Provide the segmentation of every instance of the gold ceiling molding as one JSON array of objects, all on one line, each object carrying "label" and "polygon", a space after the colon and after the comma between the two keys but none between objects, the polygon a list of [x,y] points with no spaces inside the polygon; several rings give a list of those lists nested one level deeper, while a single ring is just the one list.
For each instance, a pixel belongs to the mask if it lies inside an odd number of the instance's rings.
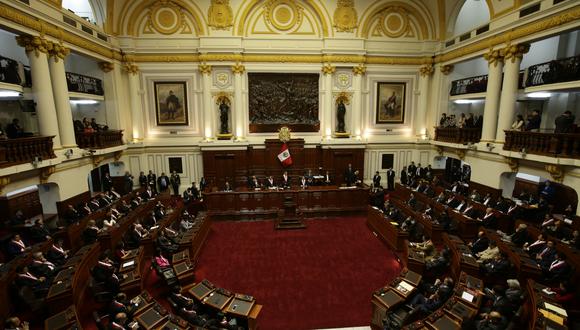
[{"label": "gold ceiling molding", "polygon": [[134,62],[169,62],[167,63],[176,62],[200,62],[200,56],[196,54],[134,54]]},{"label": "gold ceiling molding", "polygon": [[420,67],[419,70],[421,77],[429,77],[434,72],[434,68],[433,65],[429,64],[425,64]]},{"label": "gold ceiling molding", "polygon": [[569,23],[574,22],[580,19],[580,6],[576,6],[559,13],[538,20],[493,36],[488,37],[473,43],[451,51],[436,57],[437,62],[445,62],[487,49],[488,48],[509,43],[516,39],[525,37]]},{"label": "gold ceiling molding", "polygon": [[43,0],[43,1],[52,5],[60,9],[62,8],[62,0]]},{"label": "gold ceiling molding", "polygon": [[243,56],[242,54],[230,53],[218,53],[216,54],[200,54],[199,57],[199,61],[203,62],[216,61],[222,62],[225,61],[239,62],[243,61]]},{"label": "gold ceiling molding", "polygon": [[[181,15],[182,23],[186,23],[185,16],[188,15],[191,17],[191,22],[197,35],[204,35],[204,25],[200,23],[204,20],[197,13],[201,13],[194,1],[174,0],[143,0],[139,1],[127,1],[121,10],[120,18],[117,24],[117,31],[120,35],[125,33],[132,36],[138,36],[138,28],[146,18],[148,24],[150,20],[149,17],[151,10],[160,6],[165,9],[165,13],[162,18],[161,30],[165,30],[165,34],[174,26],[168,23],[176,22],[175,16],[171,14],[172,9],[175,14],[176,6],[179,7],[179,12]],[[183,28],[182,33],[191,33],[191,28],[186,24]],[[132,3],[138,3],[131,8]],[[157,22],[161,21],[157,18]],[[174,16],[173,21],[171,17]]]},{"label": "gold ceiling molding", "polygon": [[228,0],[211,0],[211,4],[208,10],[208,26],[212,27],[219,30],[229,30],[229,28],[233,26],[233,12]]},{"label": "gold ceiling molding", "polygon": [[157,0],[149,9],[148,18],[144,32],[149,33],[154,33],[153,30],[154,30],[161,34],[170,35],[175,33],[181,30],[181,32],[191,32],[191,29],[187,25],[182,7],[170,0]]},{"label": "gold ceiling molding", "polygon": [[404,8],[397,6],[392,6],[381,12],[379,18],[379,22],[378,26],[380,31],[385,35],[391,38],[398,38],[404,36],[408,33],[410,29],[409,16],[408,12]]},{"label": "gold ceiling molding", "polygon": [[453,71],[454,67],[453,65],[442,65],[444,66],[440,66],[440,70],[442,74],[447,75],[448,75]]},{"label": "gold ceiling molding", "polygon": [[358,25],[358,17],[357,12],[354,6],[354,0],[338,0],[336,9],[333,16],[334,24],[335,29],[339,32],[352,32]]},{"label": "gold ceiling molding", "polygon": [[101,70],[106,73],[111,72],[113,69],[114,71],[114,64],[109,62],[99,62],[98,65]]},{"label": "gold ceiling molding", "polygon": [[429,61],[433,60],[429,57],[399,57],[377,56],[367,56],[366,63],[369,64],[377,64],[400,65],[419,65],[429,63]]},{"label": "gold ceiling molding", "polygon": [[396,1],[390,1],[379,6],[366,16],[366,20],[360,23],[359,37],[368,38],[372,32],[371,27],[375,26],[375,21],[378,21],[379,28],[386,36],[396,38],[402,36],[409,31],[411,20],[417,23],[418,34],[417,39],[422,40],[430,40],[435,33],[429,33],[430,29],[425,17],[428,13],[423,13],[418,9],[404,2]]}]

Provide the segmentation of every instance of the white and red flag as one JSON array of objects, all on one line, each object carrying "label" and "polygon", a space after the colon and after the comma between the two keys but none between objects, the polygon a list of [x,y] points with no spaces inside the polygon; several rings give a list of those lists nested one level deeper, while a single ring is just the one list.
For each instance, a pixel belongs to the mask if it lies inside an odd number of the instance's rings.
[{"label": "white and red flag", "polygon": [[277,157],[279,159],[283,166],[288,166],[292,165],[292,159],[286,143],[284,143],[281,148],[281,150]]}]

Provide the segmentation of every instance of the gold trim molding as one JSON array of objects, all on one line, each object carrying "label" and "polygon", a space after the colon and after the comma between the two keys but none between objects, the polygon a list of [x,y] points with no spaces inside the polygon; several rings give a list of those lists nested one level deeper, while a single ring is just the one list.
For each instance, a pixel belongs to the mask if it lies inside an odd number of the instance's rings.
[{"label": "gold trim molding", "polygon": [[101,70],[106,73],[111,72],[113,69],[114,71],[114,64],[109,62],[99,62],[98,65]]},{"label": "gold trim molding", "polygon": [[360,64],[357,66],[353,67],[353,69],[352,70],[354,75],[364,75],[366,72],[366,66],[364,64]]},{"label": "gold trim molding", "polygon": [[245,67],[244,65],[240,63],[237,63],[231,67],[233,73],[236,74],[243,74],[245,71]]},{"label": "gold trim molding", "polygon": [[3,193],[3,189],[8,185],[9,185],[11,181],[10,176],[4,176],[0,177],[0,194],[2,194]]},{"label": "gold trim molding", "polygon": [[522,59],[524,54],[526,54],[529,50],[531,45],[523,43],[525,44],[510,45],[506,46],[503,51],[504,55],[504,60],[510,60],[511,58],[511,62],[514,63],[516,59]]},{"label": "gold trim molding", "polygon": [[124,65],[124,69],[128,74],[132,74],[134,75],[138,74],[139,70],[139,68],[136,64],[132,63],[125,63]]},{"label": "gold trim molding", "polygon": [[493,64],[495,68],[499,64],[497,63],[503,62],[504,58],[504,50],[502,49],[493,50],[492,48],[487,52],[483,54],[483,58],[488,62],[488,65],[492,65]]},{"label": "gold trim molding", "polygon": [[325,63],[327,64],[324,64],[321,71],[326,75],[332,74],[336,71],[336,67],[331,65],[330,63]]},{"label": "gold trim molding", "polygon": [[53,43],[51,43],[51,48],[49,48],[49,56],[53,57],[55,58],[55,62],[58,62],[59,58],[63,60],[70,54],[70,49],[66,47],[61,44]]},{"label": "gold trim molding", "polygon": [[54,165],[46,167],[40,169],[39,174],[39,180],[41,184],[45,184],[47,183],[50,176],[55,173],[56,169]]},{"label": "gold trim molding", "polygon": [[505,158],[506,162],[510,168],[511,172],[516,173],[519,171],[519,160],[515,158],[509,157],[507,157]]},{"label": "gold trim molding", "polygon": [[207,74],[207,75],[211,74],[212,69],[211,65],[208,65],[204,63],[199,65],[198,68],[201,74]]},{"label": "gold trim molding", "polygon": [[34,52],[35,56],[38,57],[42,53],[48,54],[50,48],[52,48],[51,42],[42,37],[26,35],[22,35],[16,37],[17,44],[25,49],[25,53]]},{"label": "gold trim molding", "polygon": [[422,65],[419,69],[419,70],[421,77],[429,77],[434,72],[434,68],[433,65],[429,64],[425,64],[427,65]]},{"label": "gold trim molding", "polygon": [[548,164],[550,165],[545,165],[545,169],[551,176],[553,180],[561,183],[563,181],[564,177],[564,171],[561,165]]}]

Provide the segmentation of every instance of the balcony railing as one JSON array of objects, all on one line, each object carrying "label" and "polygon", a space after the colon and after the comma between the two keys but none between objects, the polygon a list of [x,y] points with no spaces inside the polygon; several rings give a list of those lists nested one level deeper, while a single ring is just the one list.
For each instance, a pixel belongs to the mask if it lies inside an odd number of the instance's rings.
[{"label": "balcony railing", "polygon": [[435,140],[438,141],[445,142],[462,144],[471,143],[476,143],[480,141],[481,135],[481,128],[468,128],[446,127],[435,127]]},{"label": "balcony railing", "polygon": [[580,80],[580,55],[575,56],[534,65],[529,67],[526,82],[526,87],[538,86],[540,85],[557,83]]},{"label": "balcony railing", "polygon": [[452,96],[459,95],[485,92],[487,90],[487,86],[488,76],[486,75],[479,76],[473,77],[453,81],[452,84],[450,94]]},{"label": "balcony railing", "polygon": [[53,150],[53,142],[52,140],[54,136],[36,136],[34,137],[29,137],[1,140],[0,141],[0,167],[6,167],[23,163],[32,162],[38,156],[41,160],[45,160],[56,157]]},{"label": "balcony railing", "polygon": [[86,76],[79,74],[68,72],[66,74],[67,83],[69,92],[73,92],[90,94],[102,96],[104,92],[101,80],[93,77]]},{"label": "balcony railing", "polygon": [[508,150],[555,157],[570,158],[580,158],[580,134],[572,133],[547,133],[519,131],[505,130],[506,140],[503,149]]},{"label": "balcony railing", "polygon": [[79,148],[90,149],[100,149],[112,147],[119,146],[123,144],[122,137],[123,135],[122,130],[106,130],[108,131],[88,132],[75,132],[76,140],[77,144]]}]

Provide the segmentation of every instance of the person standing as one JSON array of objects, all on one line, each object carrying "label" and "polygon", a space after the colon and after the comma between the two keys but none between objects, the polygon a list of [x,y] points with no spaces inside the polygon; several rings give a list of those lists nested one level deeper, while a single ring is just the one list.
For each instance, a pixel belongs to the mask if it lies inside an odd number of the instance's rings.
[{"label": "person standing", "polygon": [[387,185],[388,185],[387,189],[391,191],[394,190],[395,172],[391,166],[387,172]]},{"label": "person standing", "polygon": [[127,171],[126,170],[124,177],[124,192],[122,193],[126,194],[132,191],[133,189],[133,176]]},{"label": "person standing", "polygon": [[406,168],[405,165],[401,171],[400,181],[402,185],[407,185],[408,180],[407,173],[407,166]]},{"label": "person standing", "polygon": [[349,163],[347,169],[345,170],[344,179],[347,185],[348,186],[352,186],[350,185],[354,184],[354,171],[351,163]]},{"label": "person standing", "polygon": [[575,118],[571,113],[570,111],[565,111],[562,115],[558,116],[555,120],[555,133],[571,133],[572,127],[574,123]]},{"label": "person standing", "polygon": [[179,196],[180,177],[175,170],[173,172],[170,178],[170,182],[174,193],[174,195]]},{"label": "person standing", "polygon": [[161,193],[166,192],[169,187],[170,182],[169,177],[166,176],[164,172],[162,172],[157,181],[158,181],[159,189]]},{"label": "person standing", "polygon": [[103,191],[110,191],[113,186],[113,183],[109,173],[105,173],[105,177],[103,179]]},{"label": "person standing", "polygon": [[141,171],[139,177],[139,183],[141,188],[146,188],[148,185],[148,180],[146,175],[145,175],[143,171]]},{"label": "person standing", "polygon": [[380,187],[381,175],[380,177],[379,171],[376,171],[375,175],[373,177],[373,186],[376,187]]},{"label": "person standing", "polygon": [[157,176],[151,171],[153,170],[149,170],[149,174],[147,176],[147,181],[150,188],[156,193],[157,193],[157,188],[156,184],[157,180]]}]

